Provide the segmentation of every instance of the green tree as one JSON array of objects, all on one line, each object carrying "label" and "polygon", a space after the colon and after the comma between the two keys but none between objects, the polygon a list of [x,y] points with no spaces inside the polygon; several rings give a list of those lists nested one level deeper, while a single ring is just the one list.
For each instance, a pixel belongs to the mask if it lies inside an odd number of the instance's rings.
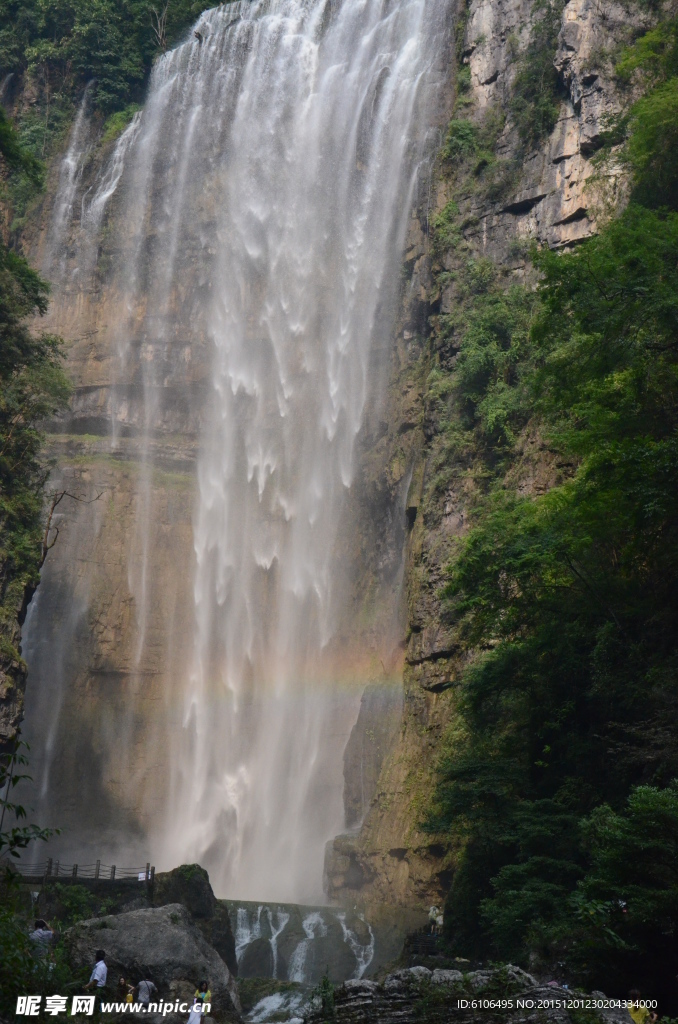
[{"label": "green tree", "polygon": [[536,16],[530,39],[524,52],[520,55],[510,103],[510,111],[521,141],[525,147],[533,147],[553,130],[557,120],[562,96],[562,87],[553,63],[558,43],[563,5],[562,0],[538,0],[533,6],[533,12]]},{"label": "green tree", "polygon": [[[29,328],[29,319],[46,312],[49,288],[22,256],[0,243],[0,603],[10,618],[15,618],[25,588],[36,583],[40,565],[44,517],[43,496],[46,470],[41,459],[43,436],[38,424],[66,403],[70,393],[70,384],[63,370],[61,341],[53,335],[36,333]],[[11,170],[21,169],[39,181],[40,167],[21,147],[15,132],[6,120],[0,122],[0,153]]]},{"label": "green tree", "polygon": [[[93,98],[97,107],[107,114],[140,99],[154,59],[167,45],[176,43],[202,11],[213,5],[205,0],[169,0],[167,4],[146,0],[0,0],[0,65],[5,72],[30,73],[53,93],[78,94],[89,81],[95,82]],[[163,15],[165,32],[161,43],[154,27]]]},{"label": "green tree", "polygon": [[[496,283],[475,298],[449,328],[456,355],[447,384],[436,382],[437,390],[457,398],[452,453],[476,483],[472,527],[449,571],[445,595],[459,644],[472,658],[458,699],[467,738],[442,754],[431,829],[451,831],[466,844],[446,908],[446,929],[459,952],[528,962],[535,953],[546,964],[564,960],[580,981],[624,992],[631,977],[647,991],[668,996],[665,965],[678,959],[674,914],[674,880],[661,871],[674,854],[674,781],[678,773],[678,331],[678,201],[673,143],[673,36],[661,46],[656,39],[638,44],[658,56],[645,94],[627,114],[625,155],[633,186],[632,204],[597,236],[569,252],[532,253],[541,281],[534,294],[518,288],[498,295]],[[531,438],[549,455],[552,489],[538,496],[516,493],[510,477]]]}]

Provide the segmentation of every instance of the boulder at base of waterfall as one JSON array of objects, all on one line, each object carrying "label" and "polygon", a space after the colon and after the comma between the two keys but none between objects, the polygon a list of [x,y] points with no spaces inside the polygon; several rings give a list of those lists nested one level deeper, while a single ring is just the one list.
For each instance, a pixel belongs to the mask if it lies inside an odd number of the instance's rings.
[{"label": "boulder at base of waterfall", "polygon": [[161,997],[168,999],[176,987],[173,982],[184,981],[195,987],[201,979],[207,978],[211,989],[213,1013],[219,1016],[233,1012],[240,1013],[240,1005],[235,981],[224,961],[201,933],[182,904],[176,903],[161,907],[144,909],[80,922],[67,931],[65,938],[71,961],[75,967],[93,966],[97,948],[105,951],[110,981],[114,983],[120,975],[136,983],[149,974],[157,986]]},{"label": "boulder at base of waterfall", "polygon": [[183,904],[186,908],[209,944],[213,946],[227,965],[234,976],[238,975],[238,965],[235,952],[235,943],[230,923],[228,907],[216,899],[210,883],[207,871],[198,864],[184,864],[168,872],[155,874],[152,903],[155,907],[178,903]]}]

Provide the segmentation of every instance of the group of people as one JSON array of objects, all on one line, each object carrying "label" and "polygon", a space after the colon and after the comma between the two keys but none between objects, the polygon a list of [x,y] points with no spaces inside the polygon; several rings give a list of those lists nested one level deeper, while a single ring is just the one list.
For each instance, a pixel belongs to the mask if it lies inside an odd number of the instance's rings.
[{"label": "group of people", "polygon": [[[158,997],[158,988],[147,971],[136,985],[124,977],[119,978],[117,989],[119,1001],[129,1004],[138,1003],[147,1013],[150,1003]],[[37,959],[47,959],[55,939],[54,930],[42,918],[34,921],[34,929],[28,936]],[[108,967],[106,963],[106,955],[104,949],[98,949],[95,955],[95,963],[88,982],[84,986],[84,990],[96,989],[99,996],[105,996],[108,982]],[[202,1017],[203,1005],[211,1003],[211,994],[207,980],[202,979],[195,992],[193,1004],[187,1024],[198,1024]]]},{"label": "group of people", "polygon": [[[147,1012],[152,1001],[156,1001],[158,989],[149,972],[145,972],[139,982],[135,985],[128,979],[121,976],[118,982],[118,992],[121,1002],[128,1004],[137,1004],[143,1008],[142,1012]],[[84,987],[87,990],[95,987],[99,990],[106,989],[108,977],[108,968],[105,961],[105,951],[101,949],[96,951],[95,962],[89,981]],[[201,980],[194,994],[193,1002],[187,1024],[197,1024],[201,1019],[203,1011],[203,1004],[211,1004],[211,993],[206,980]]]},{"label": "group of people", "polygon": [[157,994],[157,987],[150,977],[147,971],[136,985],[123,977],[119,977],[118,990],[120,1000],[127,1004],[138,1003],[146,1010],[151,1002]]}]

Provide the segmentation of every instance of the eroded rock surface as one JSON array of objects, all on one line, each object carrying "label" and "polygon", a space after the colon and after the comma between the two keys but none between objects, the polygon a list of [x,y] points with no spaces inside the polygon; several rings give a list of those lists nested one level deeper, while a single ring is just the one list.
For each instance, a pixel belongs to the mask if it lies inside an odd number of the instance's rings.
[{"label": "eroded rock surface", "polygon": [[[510,262],[510,243],[527,236],[551,247],[569,246],[596,232],[596,209],[604,200],[601,189],[607,190],[607,199],[614,197],[616,180],[602,181],[593,187],[594,166],[591,157],[600,147],[606,122],[621,111],[624,101],[614,76],[611,54],[620,43],[627,42],[650,23],[647,12],[614,2],[601,5],[591,0],[572,0],[564,7],[554,62],[563,90],[558,120],[552,133],[540,148],[527,153],[511,190],[493,203],[472,199],[470,206],[478,222],[472,236],[481,251]],[[509,112],[512,90],[519,63],[517,58],[528,42],[538,11],[526,0],[475,0],[471,3],[463,49],[463,61],[469,66],[477,116],[482,116],[494,106],[505,113]],[[508,117],[496,151],[500,159],[511,161],[518,153],[517,131]]]}]

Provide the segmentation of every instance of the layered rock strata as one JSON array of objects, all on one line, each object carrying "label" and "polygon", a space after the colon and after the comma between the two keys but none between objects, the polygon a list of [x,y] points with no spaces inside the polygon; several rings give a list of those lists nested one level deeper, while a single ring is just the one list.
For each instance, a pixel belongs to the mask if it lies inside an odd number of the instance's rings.
[{"label": "layered rock strata", "polygon": [[[480,1013],[484,1024],[539,1024],[546,1021],[556,1024],[574,1024],[581,1019],[582,1005],[594,1005],[598,1019],[606,1024],[628,1024],[628,1010],[608,1008],[602,992],[587,998],[555,984],[542,984],[519,968],[510,965],[499,970],[481,970],[465,973],[458,970],[429,970],[422,966],[398,971],[386,976],[382,982],[364,980],[347,982],[334,993],[334,1020],[341,1024],[407,1024],[424,1020],[429,1024],[451,1020],[469,1022],[477,1020]],[[307,1024],[320,1024],[327,1019],[327,1010],[317,1006],[305,1018]]]}]

